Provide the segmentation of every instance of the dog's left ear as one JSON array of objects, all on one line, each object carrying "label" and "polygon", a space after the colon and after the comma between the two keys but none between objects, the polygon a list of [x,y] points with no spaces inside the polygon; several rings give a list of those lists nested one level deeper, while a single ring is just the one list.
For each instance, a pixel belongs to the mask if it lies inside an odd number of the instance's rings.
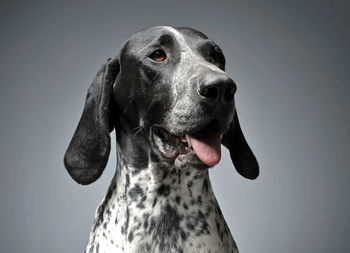
[{"label": "dog's left ear", "polygon": [[112,59],[108,59],[107,63],[102,66],[89,88],[83,112],[81,118],[64,157],[64,163],[67,170],[73,179],[77,182],[84,185],[92,183],[100,177],[107,163],[110,150],[110,132],[114,129],[114,124],[112,112],[112,108],[113,84],[119,72],[120,67],[118,57]]},{"label": "dog's left ear", "polygon": [[222,144],[229,149],[231,159],[237,171],[244,177],[250,179],[254,179],[258,177],[259,173],[259,166],[257,161],[253,153],[245,139],[240,126],[237,114],[235,111],[233,122],[231,123],[229,131],[224,135],[222,140]]}]

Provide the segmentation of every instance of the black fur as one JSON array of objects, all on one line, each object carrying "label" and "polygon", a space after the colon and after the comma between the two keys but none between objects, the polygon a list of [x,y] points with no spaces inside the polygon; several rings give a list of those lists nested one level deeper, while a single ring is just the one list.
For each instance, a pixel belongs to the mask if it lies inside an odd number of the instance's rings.
[{"label": "black fur", "polygon": [[[225,58],[220,48],[201,32],[188,28],[153,27],[133,35],[122,48],[119,55],[102,66],[89,89],[82,116],[64,157],[64,163],[71,177],[81,184],[90,184],[99,178],[105,168],[110,150],[110,132],[115,128],[117,145],[117,170],[104,200],[98,209],[86,252],[110,251],[155,252],[187,252],[183,250],[210,252],[237,252],[237,248],[213,194],[207,169],[211,166],[203,163],[193,152],[181,158],[179,153],[172,153],[168,156],[161,152],[163,140],[157,134],[157,128],[161,128],[167,135],[170,144],[186,134],[193,134],[205,128],[213,129],[223,135],[222,144],[229,149],[232,162],[239,173],[246,178],[253,179],[259,175],[258,162],[247,143],[240,127],[234,103],[235,83],[225,72]],[[157,62],[149,58],[156,50],[162,50],[167,57],[161,62]],[[211,245],[207,244],[207,238],[213,238]]]},{"label": "black fur", "polygon": [[90,184],[100,177],[106,165],[110,150],[110,138],[109,134],[113,127],[113,118],[117,115],[113,115],[112,106],[112,100],[113,84],[119,71],[119,66],[118,57],[110,59],[103,65],[89,88],[84,109],[82,116],[64,157],[64,163],[67,170],[74,180],[81,184]]}]

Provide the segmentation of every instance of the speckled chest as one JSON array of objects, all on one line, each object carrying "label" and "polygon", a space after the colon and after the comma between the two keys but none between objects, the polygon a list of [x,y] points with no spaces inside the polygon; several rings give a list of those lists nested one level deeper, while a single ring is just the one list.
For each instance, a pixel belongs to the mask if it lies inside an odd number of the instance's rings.
[{"label": "speckled chest", "polygon": [[132,253],[141,252],[238,252],[237,248],[215,198],[209,179],[208,170],[180,170],[173,168],[164,168],[150,169],[134,173],[133,169],[125,166],[118,170],[109,188],[106,196],[97,210],[89,240],[84,252],[128,252]]}]

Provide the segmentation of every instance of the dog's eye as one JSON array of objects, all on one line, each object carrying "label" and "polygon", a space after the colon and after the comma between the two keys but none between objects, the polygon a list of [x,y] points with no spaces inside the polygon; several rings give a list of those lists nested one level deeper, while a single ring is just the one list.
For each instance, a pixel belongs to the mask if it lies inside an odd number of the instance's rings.
[{"label": "dog's eye", "polygon": [[160,49],[157,50],[153,52],[153,53],[149,55],[149,58],[157,62],[161,62],[165,60],[166,59],[166,55],[164,51]]}]

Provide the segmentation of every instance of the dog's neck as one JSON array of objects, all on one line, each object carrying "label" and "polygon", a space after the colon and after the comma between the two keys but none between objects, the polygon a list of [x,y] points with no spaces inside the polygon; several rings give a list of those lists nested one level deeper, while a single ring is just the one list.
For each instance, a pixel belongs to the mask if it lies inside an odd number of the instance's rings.
[{"label": "dog's neck", "polygon": [[117,155],[118,163],[114,180],[116,185],[116,193],[119,201],[124,201],[129,204],[137,204],[136,208],[142,209],[146,200],[152,200],[152,208],[158,207],[173,206],[186,210],[191,206],[201,207],[210,200],[216,202],[210,182],[208,169],[199,169],[188,167],[180,169],[168,163],[160,161],[155,157],[150,149],[145,149],[151,145],[143,145],[144,138],[129,134],[122,136],[117,136]]},{"label": "dog's neck", "polygon": [[141,208],[145,199],[153,199],[152,207],[160,205],[182,206],[186,210],[188,206],[200,206],[208,200],[214,198],[212,188],[209,179],[208,170],[198,170],[194,168],[179,169],[171,166],[167,167],[163,165],[151,163],[148,167],[141,170],[138,168],[136,169],[125,164],[121,164],[118,166],[116,180],[118,198],[128,203],[137,203]]},{"label": "dog's neck", "polygon": [[[135,155],[139,151],[131,150],[127,152],[117,148],[118,161],[117,169],[106,196],[97,211],[87,250],[97,243],[103,241],[103,245],[124,252],[182,252],[178,249],[188,249],[183,252],[191,252],[202,242],[210,240],[212,250],[225,248],[232,249],[236,247],[228,228],[224,220],[211,187],[208,170],[200,170],[193,168],[178,169],[173,166],[167,166],[161,162],[155,163],[149,162],[148,167],[140,167],[130,166],[130,151]],[[139,156],[132,158],[138,160]]]}]

